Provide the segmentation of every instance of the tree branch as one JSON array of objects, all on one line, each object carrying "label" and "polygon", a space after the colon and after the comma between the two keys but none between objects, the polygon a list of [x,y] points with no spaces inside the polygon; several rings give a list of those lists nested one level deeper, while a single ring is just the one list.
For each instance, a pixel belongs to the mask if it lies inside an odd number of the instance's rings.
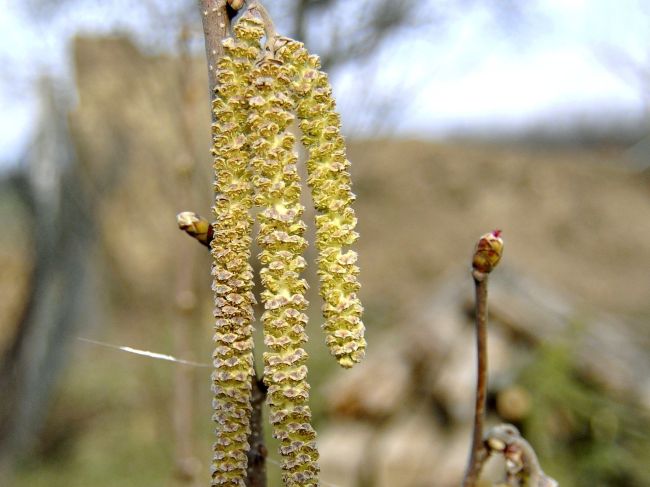
[{"label": "tree branch", "polygon": [[488,275],[499,262],[503,248],[503,242],[500,237],[500,230],[481,236],[476,246],[472,262],[473,270],[472,274],[475,286],[476,312],[477,380],[474,422],[471,452],[463,483],[463,487],[475,487],[479,478],[482,468],[489,455],[483,440],[483,428],[485,417],[487,386],[487,369],[488,365],[487,350],[487,287]]},{"label": "tree branch", "polygon": [[476,335],[477,357],[477,379],[474,420],[471,453],[463,485],[467,487],[472,487],[476,485],[483,465],[488,456],[483,444],[483,426],[485,414],[487,383],[487,273],[480,281],[474,277],[476,302]]}]

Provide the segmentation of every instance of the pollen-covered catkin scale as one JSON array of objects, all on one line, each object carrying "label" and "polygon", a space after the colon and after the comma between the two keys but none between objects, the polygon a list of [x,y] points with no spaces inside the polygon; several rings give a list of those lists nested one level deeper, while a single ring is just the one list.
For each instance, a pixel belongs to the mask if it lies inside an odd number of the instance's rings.
[{"label": "pollen-covered catkin scale", "polygon": [[262,250],[259,257],[263,267],[260,273],[264,290],[261,295],[265,310],[262,317],[266,345],[264,379],[268,387],[267,399],[275,437],[280,441],[284,484],[291,487],[318,486],[318,453],[315,443],[315,432],[311,425],[311,412],[308,405],[309,386],[306,380],[307,369],[306,364],[307,354],[302,347],[307,338],[305,331],[307,316],[304,312],[308,303],[304,296],[308,283],[299,275],[306,265],[302,254],[307,244],[303,236],[306,224],[300,219],[304,209],[300,202],[301,185],[296,166],[297,156],[293,150],[294,136],[287,130],[295,117],[291,114],[293,102],[286,92],[292,72],[290,66],[284,66],[272,59],[265,59],[258,64],[253,73],[249,99],[251,110],[248,122],[254,174],[255,204],[261,208],[258,217],[260,226],[257,240]]},{"label": "pollen-covered catkin scale", "polygon": [[316,244],[319,250],[318,271],[320,282],[320,293],[324,301],[323,314],[326,320],[323,327],[327,335],[327,343],[331,352],[343,367],[351,367],[365,356],[366,342],[364,336],[365,329],[361,317],[363,309],[357,294],[360,286],[357,277],[359,270],[356,264],[357,253],[346,248],[359,238],[355,229],[357,221],[351,205],[355,198],[352,192],[345,142],[340,132],[340,117],[336,110],[331,88],[326,74],[320,70],[320,62],[317,56],[309,55],[302,43],[286,38],[277,53],[278,58],[295,69],[295,74],[292,80],[292,95],[297,104],[296,109],[303,135],[302,141],[310,154],[307,162],[308,180],[315,207],[319,213],[316,218]]},{"label": "pollen-covered catkin scale", "polygon": [[213,355],[215,370],[212,377],[214,420],[217,424],[212,469],[212,486],[243,486],[246,476],[248,443],[247,438],[250,432],[251,390],[251,378],[253,374],[252,329],[254,297],[252,293],[253,275],[249,260],[250,256],[252,219],[249,213],[253,203],[252,179],[248,163],[250,155],[245,130],[248,108],[245,95],[253,65],[260,52],[260,41],[264,33],[261,21],[245,16],[234,28],[238,39],[228,38],[223,41],[225,54],[219,62],[217,73],[218,85],[213,104],[214,117],[217,122],[212,126],[216,200],[213,208],[215,219],[211,250],[214,262],[212,270],[215,301],[215,347]]}]

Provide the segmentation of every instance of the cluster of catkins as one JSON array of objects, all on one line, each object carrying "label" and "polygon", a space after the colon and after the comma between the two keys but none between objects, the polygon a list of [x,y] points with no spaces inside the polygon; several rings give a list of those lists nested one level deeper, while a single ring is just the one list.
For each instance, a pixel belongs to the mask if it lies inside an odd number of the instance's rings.
[{"label": "cluster of catkins", "polygon": [[253,273],[249,262],[252,242],[252,208],[258,207],[260,253],[264,336],[264,379],[274,436],[279,440],[284,482],[289,486],[318,486],[318,453],[311,421],[305,349],[307,316],[306,281],[300,276],[307,263],[302,255],[308,243],[303,236],[306,226],[301,217],[305,208],[300,204],[301,184],[297,169],[298,158],[294,148],[295,138],[289,129],[297,116],[302,134],[302,141],[309,154],[307,164],[308,181],[316,210],[318,262],[326,341],[332,354],[343,367],[350,367],[363,358],[366,346],[358,292],[356,253],[346,248],[357,239],[356,224],[346,150],[327,75],[321,72],[318,57],[309,54],[302,43],[266,32],[263,21],[249,11],[234,25],[234,35],[223,42],[225,54],[217,66],[218,85],[214,100],[213,150],[216,181],[214,237],[211,245],[214,262],[212,274],[215,297],[215,339],[213,386],[217,438],[214,448],[212,485],[242,486],[246,477],[253,356]]}]

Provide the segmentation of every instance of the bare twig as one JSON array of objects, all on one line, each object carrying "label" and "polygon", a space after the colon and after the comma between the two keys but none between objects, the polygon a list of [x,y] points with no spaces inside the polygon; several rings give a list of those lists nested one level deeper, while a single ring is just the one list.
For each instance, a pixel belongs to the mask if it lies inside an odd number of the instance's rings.
[{"label": "bare twig", "polygon": [[473,256],[473,270],[472,274],[475,285],[476,309],[477,382],[473,434],[470,456],[463,483],[463,487],[475,487],[484,464],[488,456],[488,452],[484,445],[483,438],[483,427],[485,416],[487,385],[487,369],[488,365],[487,352],[487,285],[488,275],[500,260],[503,247],[503,242],[500,237],[500,232],[498,230],[480,237]]},{"label": "bare twig", "polygon": [[485,412],[487,385],[487,322],[486,318],[487,312],[487,275],[481,280],[474,279],[476,299],[476,330],[477,362],[477,381],[472,445],[470,458],[464,482],[464,487],[471,487],[475,486],[487,455],[483,445],[483,427]]}]

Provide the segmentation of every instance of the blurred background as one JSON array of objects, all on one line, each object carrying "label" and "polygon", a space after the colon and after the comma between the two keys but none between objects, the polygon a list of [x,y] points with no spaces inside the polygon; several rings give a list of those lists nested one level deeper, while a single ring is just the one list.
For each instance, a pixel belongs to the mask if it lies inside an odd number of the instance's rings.
[{"label": "blurred background", "polygon": [[[324,487],[413,487],[458,485],[469,449],[474,385],[474,354],[470,257],[478,236],[497,227],[505,232],[505,258],[490,280],[490,359],[489,422],[514,422],[535,447],[546,471],[564,486],[649,486],[650,480],[650,142],[648,124],[650,93],[650,6],[643,0],[532,0],[525,2],[486,0],[268,0],[264,2],[282,32],[305,41],[330,73],[349,144],[361,237],[358,245],[369,348],[365,363],[350,371],[339,370],[324,347],[315,272],[311,265],[310,380]],[[197,3],[187,0],[161,1],[27,0],[0,5],[0,486],[196,486],[208,483],[212,429],[209,382],[212,329],[209,254],[176,228],[175,214],[188,209],[209,217],[212,198],[207,75]],[[185,365],[124,353],[109,344],[168,354],[197,363]],[[269,486],[280,486],[276,448],[269,437]],[[490,463],[485,477],[497,479],[500,465]]]}]

